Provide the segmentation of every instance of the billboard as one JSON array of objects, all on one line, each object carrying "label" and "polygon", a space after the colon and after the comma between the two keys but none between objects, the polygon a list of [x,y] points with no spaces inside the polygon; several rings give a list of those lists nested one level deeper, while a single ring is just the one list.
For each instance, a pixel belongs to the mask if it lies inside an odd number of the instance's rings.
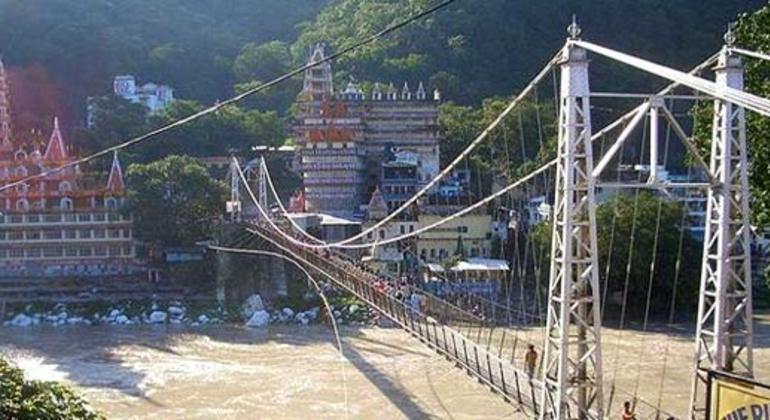
[{"label": "billboard", "polygon": [[716,372],[709,372],[711,395],[710,419],[727,420],[770,420],[770,385],[762,384],[747,378]]}]

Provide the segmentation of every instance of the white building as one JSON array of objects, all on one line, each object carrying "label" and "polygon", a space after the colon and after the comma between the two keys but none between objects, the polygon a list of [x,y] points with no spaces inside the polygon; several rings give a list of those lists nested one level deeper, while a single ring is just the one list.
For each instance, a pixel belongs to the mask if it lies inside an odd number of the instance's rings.
[{"label": "white building", "polygon": [[[150,82],[140,86],[137,86],[135,77],[131,75],[117,75],[113,81],[113,91],[114,95],[121,97],[133,103],[143,105],[152,113],[160,111],[170,105],[174,100],[174,92],[172,88],[166,85],[160,85]],[[96,101],[94,97],[89,97],[87,101],[87,126],[92,127],[95,122]]]},{"label": "white building", "polygon": [[161,110],[171,104],[174,100],[173,89],[166,85],[160,85],[150,82],[138,87],[134,76],[130,75],[119,75],[114,78],[113,85],[114,94],[134,103],[141,104],[148,108],[151,113]]}]

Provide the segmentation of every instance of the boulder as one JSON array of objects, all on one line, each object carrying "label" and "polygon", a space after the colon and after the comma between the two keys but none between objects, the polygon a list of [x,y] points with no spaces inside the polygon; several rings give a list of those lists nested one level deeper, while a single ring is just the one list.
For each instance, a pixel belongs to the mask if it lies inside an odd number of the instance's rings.
[{"label": "boulder", "polygon": [[282,314],[287,318],[293,318],[295,314],[293,310],[291,308],[285,307],[282,310]]},{"label": "boulder", "polygon": [[349,306],[348,310],[350,314],[353,314],[358,311],[359,307],[358,305],[354,304],[353,304]]},{"label": "boulder", "polygon": [[185,308],[178,306],[169,306],[167,309],[168,314],[173,318],[180,318],[184,316],[185,312]]},{"label": "boulder", "polygon": [[268,325],[270,321],[270,315],[267,311],[263,310],[258,310],[260,311],[255,311],[246,323],[246,326],[251,327],[263,327]]},{"label": "boulder", "polygon": [[115,319],[120,315],[123,313],[121,311],[117,309],[113,309],[110,313],[108,317],[110,320],[114,320]]},{"label": "boulder", "polygon": [[250,320],[254,313],[261,311],[265,309],[263,302],[259,294],[254,294],[249,297],[244,303],[242,307],[242,314],[244,319]]},{"label": "boulder", "polygon": [[128,316],[121,314],[114,318],[115,325],[116,324],[120,325],[127,324],[129,321]]},{"label": "boulder", "polygon": [[21,327],[27,327],[32,326],[34,322],[33,318],[28,316],[24,314],[18,314],[11,320],[10,325]]},{"label": "boulder", "polygon": [[156,324],[165,323],[167,319],[167,313],[163,311],[160,311],[156,310],[151,313],[149,317],[149,322],[152,323]]},{"label": "boulder", "polygon": [[210,320],[208,316],[204,314],[202,314],[197,318],[197,322],[200,324],[205,324],[209,323]]}]

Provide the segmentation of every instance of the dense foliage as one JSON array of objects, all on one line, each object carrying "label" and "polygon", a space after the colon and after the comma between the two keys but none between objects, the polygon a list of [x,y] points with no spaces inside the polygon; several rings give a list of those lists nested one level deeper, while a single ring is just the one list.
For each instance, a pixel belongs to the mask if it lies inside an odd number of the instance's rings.
[{"label": "dense foliage", "polygon": [[99,420],[105,418],[92,410],[80,396],[67,386],[52,382],[45,382],[25,380],[22,371],[0,357],[0,418],[12,420]]},{"label": "dense foliage", "polygon": [[196,241],[209,239],[216,220],[224,208],[226,189],[224,184],[210,177],[205,167],[193,158],[185,156],[169,156],[161,160],[146,164],[132,164],[127,171],[128,198],[134,219],[134,229],[138,238],[150,242],[166,246],[192,245]]},{"label": "dense foliage", "polygon": [[[574,0],[526,1],[498,0],[462,0],[423,22],[403,29],[387,39],[342,60],[336,67],[345,70],[338,75],[342,80],[350,74],[365,80],[406,80],[422,79],[445,92],[445,97],[461,103],[476,103],[484,98],[514,91],[522,87],[562,44],[566,35],[564,31],[572,13],[576,13],[584,30],[585,38],[682,68],[692,65],[711,53],[720,43],[720,36],[727,22],[735,19],[738,13],[760,7],[765,0],[640,0],[634,1],[596,0],[579,2]],[[327,41],[334,49],[344,46],[415,11],[438,2],[431,0],[338,0],[322,11],[311,25],[305,29],[292,49],[297,58],[314,43]],[[603,63],[593,75],[598,85],[619,90],[650,87],[651,79],[642,78],[620,66],[607,66]]]},{"label": "dense foliage", "polygon": [[[647,192],[640,192],[638,197],[634,194],[620,194],[601,204],[597,210],[598,244],[601,288],[611,310],[619,309],[625,297],[628,314],[642,316],[646,307],[650,275],[654,263],[654,272],[650,307],[655,317],[667,317],[673,303],[678,310],[686,309],[697,302],[697,285],[700,267],[700,247],[687,232],[681,236],[682,208],[674,202],[654,196]],[[546,223],[536,226],[532,233],[534,242],[546,253],[550,251],[551,227]],[[657,249],[655,253],[656,224],[660,213]],[[674,279],[678,280],[674,291]]]},{"label": "dense foliage", "polygon": [[[85,107],[85,97],[104,94],[111,90],[112,77],[117,74],[135,74],[142,81],[151,80],[171,85],[179,97],[207,102],[230,96],[234,82],[233,65],[245,44],[280,40],[291,41],[296,35],[295,25],[314,16],[327,4],[327,0],[126,0],[116,1],[94,0],[65,1],[57,0],[0,0],[0,49],[6,62],[15,67],[30,71],[40,68],[53,83],[54,91],[45,92],[47,97],[29,105],[31,112],[47,106],[49,112],[57,111],[64,116],[81,117]],[[32,116],[32,121],[19,121],[22,129],[39,127],[50,115]],[[54,104],[44,103],[60,90],[62,103]],[[73,114],[65,113],[69,110],[81,110]],[[31,91],[38,86],[27,86]]]}]

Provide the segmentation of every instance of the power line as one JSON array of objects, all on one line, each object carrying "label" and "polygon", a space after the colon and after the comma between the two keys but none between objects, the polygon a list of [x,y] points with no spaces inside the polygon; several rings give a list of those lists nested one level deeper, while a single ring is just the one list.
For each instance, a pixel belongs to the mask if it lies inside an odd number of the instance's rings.
[{"label": "power line", "polygon": [[457,0],[446,0],[421,12],[417,13],[374,34],[318,61],[314,61],[276,78],[264,84],[244,92],[212,106],[137,137],[58,167],[0,186],[0,192],[35,179],[42,178],[60,172],[65,169],[70,168],[148,140],[161,134],[215,112],[226,106],[236,103],[250,96],[279,84],[307,70],[324,63],[332,61],[357,49],[372,43],[393,32],[440,10],[455,2]]}]

